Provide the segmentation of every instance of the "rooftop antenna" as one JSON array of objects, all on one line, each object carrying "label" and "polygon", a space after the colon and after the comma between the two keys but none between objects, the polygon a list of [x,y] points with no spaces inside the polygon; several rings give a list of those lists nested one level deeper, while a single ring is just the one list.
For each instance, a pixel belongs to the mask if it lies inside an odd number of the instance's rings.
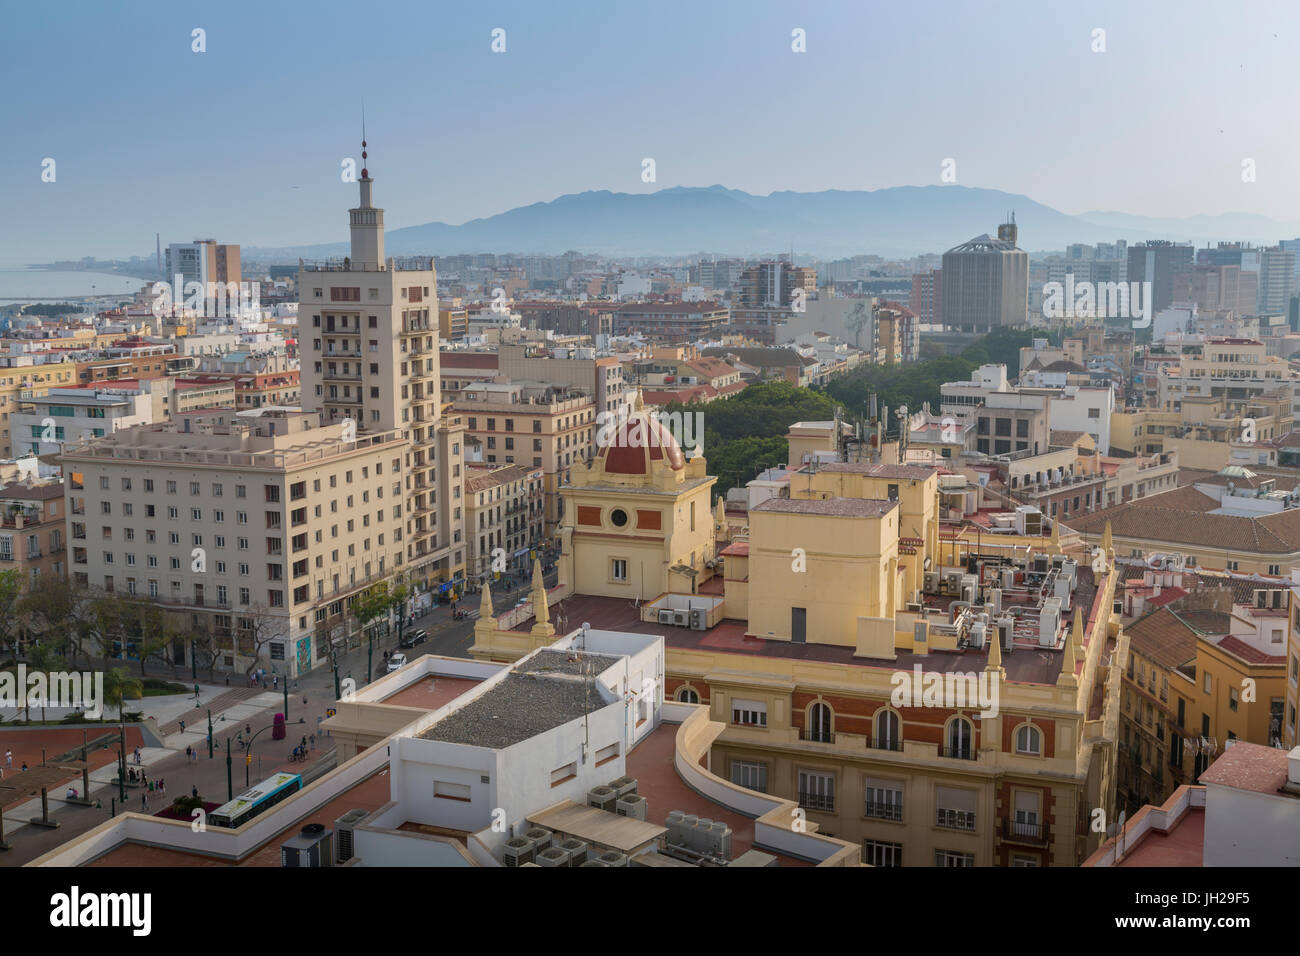
[{"label": "rooftop antenna", "polygon": [[361,104],[363,133],[362,144],[363,149],[362,154],[363,163],[362,176],[363,179],[368,178],[368,170],[366,167],[367,151],[365,115],[364,104],[364,97],[362,97]]}]

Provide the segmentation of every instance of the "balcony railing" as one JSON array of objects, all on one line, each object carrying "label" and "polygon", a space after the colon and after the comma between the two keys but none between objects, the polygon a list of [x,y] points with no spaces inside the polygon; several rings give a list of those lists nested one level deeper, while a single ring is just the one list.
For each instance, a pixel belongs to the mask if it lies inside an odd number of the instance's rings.
[{"label": "balcony railing", "polygon": [[974,811],[969,811],[941,808],[937,808],[936,813],[936,826],[948,829],[971,831],[976,830],[976,815]]},{"label": "balcony railing", "polygon": [[1035,822],[1031,823],[1012,820],[1003,820],[1001,830],[1002,838],[1007,841],[1040,845],[1045,845],[1048,841],[1047,828],[1044,824]]},{"label": "balcony railing", "polygon": [[867,800],[865,804],[864,817],[897,821],[902,821],[902,804],[897,802],[880,802]]},{"label": "balcony railing", "polygon": [[884,750],[895,752],[903,752],[903,743],[901,739],[893,739],[882,736],[878,737],[868,737],[866,740],[866,746],[870,749]]},{"label": "balcony railing", "polygon": [[939,748],[939,752],[940,756],[951,759],[972,760],[976,760],[976,755],[974,751],[970,746],[953,748],[951,747],[943,747]]},{"label": "balcony railing", "polygon": [[821,811],[834,811],[834,794],[816,793],[804,791],[799,791],[799,804],[802,808]]}]

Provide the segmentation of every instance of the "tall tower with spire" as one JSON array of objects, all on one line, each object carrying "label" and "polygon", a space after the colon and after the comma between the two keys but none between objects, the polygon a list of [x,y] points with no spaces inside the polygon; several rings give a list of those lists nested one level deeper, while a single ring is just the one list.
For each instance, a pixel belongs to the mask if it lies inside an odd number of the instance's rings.
[{"label": "tall tower with spire", "polygon": [[358,440],[400,441],[382,475],[366,476],[373,484],[354,493],[377,496],[370,525],[377,549],[400,541],[401,553],[396,567],[377,558],[365,565],[364,581],[334,574],[330,568],[308,569],[303,581],[314,593],[336,603],[395,573],[416,592],[431,589],[446,597],[463,587],[466,551],[462,513],[464,423],[455,415],[445,414],[441,398],[436,269],[432,258],[387,258],[385,251],[383,210],[375,207],[363,112],[361,168],[358,206],[349,210],[351,253],[348,259],[301,263],[298,279],[302,406],[319,414],[323,425],[350,423]]},{"label": "tall tower with spire", "polygon": [[378,269],[384,261],[384,210],[373,206],[373,182],[368,173],[368,156],[363,117],[362,157],[363,165],[359,182],[360,192],[360,202],[358,207],[349,210],[351,237],[351,262],[354,268],[365,270]]}]

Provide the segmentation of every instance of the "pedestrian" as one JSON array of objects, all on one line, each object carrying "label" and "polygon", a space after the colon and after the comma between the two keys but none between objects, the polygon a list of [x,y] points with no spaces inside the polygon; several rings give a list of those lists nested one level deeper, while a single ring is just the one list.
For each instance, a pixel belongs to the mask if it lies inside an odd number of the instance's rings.
[{"label": "pedestrian", "polygon": [[310,735],[310,741],[312,748],[314,748],[315,742],[316,737],[314,733]]},{"label": "pedestrian", "polygon": [[196,785],[192,787],[192,798],[198,798],[199,794],[198,790]]},{"label": "pedestrian", "polygon": [[300,746],[305,751],[307,748],[307,739],[306,735],[303,735]]},{"label": "pedestrian", "polygon": [[165,793],[165,781],[163,778],[159,778],[157,788],[159,793]]},{"label": "pedestrian", "polygon": [[192,747],[188,744],[185,750],[185,754],[187,758],[187,761],[191,759],[192,751]]},{"label": "pedestrian", "polygon": [[245,731],[245,732],[251,736],[251,724],[246,724]]},{"label": "pedestrian", "polygon": [[186,725],[184,720],[180,720],[179,725],[180,730],[183,734]]},{"label": "pedestrian", "polygon": [[225,684],[228,688],[230,685],[230,676],[228,672],[225,677]]},{"label": "pedestrian", "polygon": [[11,750],[7,750],[5,755],[6,767],[8,768],[12,768],[13,756]]},{"label": "pedestrian", "polygon": [[27,772],[28,768],[27,762],[23,761],[21,765],[20,772]]},{"label": "pedestrian", "polygon": [[278,675],[273,675],[273,689],[278,690]]},{"label": "pedestrian", "polygon": [[148,789],[151,794],[154,791],[155,787],[154,781],[150,781],[148,785]]},{"label": "pedestrian", "polygon": [[148,809],[148,805],[147,792],[142,792],[141,796],[142,806],[142,810],[147,811]]}]

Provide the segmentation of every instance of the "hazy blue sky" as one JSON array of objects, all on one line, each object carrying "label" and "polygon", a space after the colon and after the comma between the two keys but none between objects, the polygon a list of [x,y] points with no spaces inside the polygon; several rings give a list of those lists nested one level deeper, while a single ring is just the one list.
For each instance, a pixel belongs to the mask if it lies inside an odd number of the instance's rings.
[{"label": "hazy blue sky", "polygon": [[[357,187],[340,182],[340,161],[359,154],[360,103],[365,96],[372,172],[390,228],[436,220],[456,223],[588,188],[639,192],[667,186],[720,184],[757,193],[937,183],[943,158],[956,159],[958,183],[1019,192],[1070,213],[1101,209],[1166,217],[1241,210],[1300,220],[1295,94],[1300,63],[1300,4],[1293,2],[899,2],[883,3],[678,0],[496,3],[386,2],[73,2],[7,3],[0,43],[5,143],[0,156],[0,260],[150,253],[157,230],[165,243],[203,236],[254,246],[343,241]],[[656,158],[658,182],[649,186],[640,179],[642,157]],[[791,53],[791,29],[807,31],[807,53]],[[507,30],[507,53],[492,54],[490,32]],[[190,51],[194,27],[206,29],[207,53]],[[44,157],[57,160],[57,182],[40,181]],[[1106,53],[1092,53],[1092,30],[1105,28]],[[1256,161],[1257,182],[1242,183],[1241,162]]]}]

